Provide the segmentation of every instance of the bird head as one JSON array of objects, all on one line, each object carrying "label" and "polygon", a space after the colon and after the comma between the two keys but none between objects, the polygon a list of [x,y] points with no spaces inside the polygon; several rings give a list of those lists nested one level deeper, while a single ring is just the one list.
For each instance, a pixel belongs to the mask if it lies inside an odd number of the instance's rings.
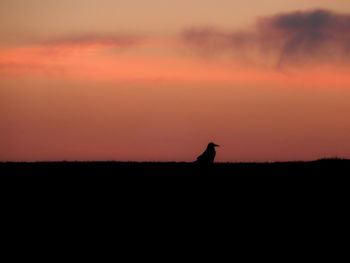
[{"label": "bird head", "polygon": [[212,142],[211,141],[208,145],[208,149],[209,148],[219,147],[221,145],[218,145]]}]

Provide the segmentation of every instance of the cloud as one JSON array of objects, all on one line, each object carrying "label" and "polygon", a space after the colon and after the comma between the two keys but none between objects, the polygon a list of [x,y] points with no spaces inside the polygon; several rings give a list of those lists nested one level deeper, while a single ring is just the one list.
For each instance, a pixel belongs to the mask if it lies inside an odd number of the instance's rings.
[{"label": "cloud", "polygon": [[115,65],[120,59],[119,54],[129,48],[136,48],[144,43],[144,38],[140,36],[133,36],[118,34],[103,35],[99,34],[68,36],[60,36],[46,40],[37,39],[31,44],[22,46],[8,47],[0,48],[0,77],[10,77],[33,76],[42,75],[46,77],[70,77],[76,75],[82,76],[93,75],[104,78],[107,74],[120,76],[119,72],[121,71],[122,65],[117,65],[117,70]]},{"label": "cloud", "polygon": [[26,61],[22,62],[0,62],[0,77],[11,78],[17,78],[25,76],[32,76],[30,77],[38,76],[42,76],[49,77],[58,76],[63,77],[66,73],[65,67],[58,65],[46,65],[41,63],[29,62]]},{"label": "cloud", "polygon": [[35,46],[41,47],[41,54],[52,57],[61,57],[69,55],[73,53],[80,53],[85,51],[92,50],[103,52],[107,50],[118,51],[118,52],[123,51],[127,49],[136,47],[143,44],[145,38],[138,36],[133,36],[118,34],[82,34],[76,35],[61,36],[45,40],[41,40],[37,41]]},{"label": "cloud", "polygon": [[212,28],[194,28],[186,30],[182,33],[182,39],[189,45],[197,50],[202,54],[210,54],[214,56],[221,54],[231,54],[235,57],[256,60],[260,59],[272,62],[279,67],[307,62],[346,62],[350,62],[350,14],[340,14],[332,12],[328,10],[314,10],[312,11],[300,11],[289,13],[278,14],[273,16],[260,18],[256,21],[254,28],[251,30],[227,32],[223,30]]},{"label": "cloud", "polygon": [[90,34],[83,34],[85,35],[70,36],[66,36],[58,38],[48,40],[43,42],[43,44],[50,45],[106,45],[120,47],[126,47],[135,45],[141,43],[141,38],[132,36],[113,34],[108,35]]}]

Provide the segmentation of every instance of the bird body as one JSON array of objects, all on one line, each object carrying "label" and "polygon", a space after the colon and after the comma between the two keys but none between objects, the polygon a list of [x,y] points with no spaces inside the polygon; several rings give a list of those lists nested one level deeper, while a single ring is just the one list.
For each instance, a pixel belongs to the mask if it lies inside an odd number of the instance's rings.
[{"label": "bird body", "polygon": [[209,143],[205,151],[201,155],[197,157],[197,161],[195,162],[202,164],[212,164],[214,161],[216,154],[215,147],[216,147],[220,146],[216,144],[211,142],[212,143]]}]

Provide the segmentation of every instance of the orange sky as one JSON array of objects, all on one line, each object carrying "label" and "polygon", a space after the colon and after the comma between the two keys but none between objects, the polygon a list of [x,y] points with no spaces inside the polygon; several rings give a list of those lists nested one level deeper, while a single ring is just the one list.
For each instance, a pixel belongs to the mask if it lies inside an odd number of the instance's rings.
[{"label": "orange sky", "polygon": [[0,161],[81,160],[192,161],[211,140],[219,144],[217,161],[257,161],[308,160],[326,157],[339,157],[350,158],[350,67],[350,37],[348,31],[350,24],[350,5],[345,1],[307,0],[289,1],[265,0],[240,2],[232,1],[189,1],[180,0],[170,4],[163,1],[151,0],[144,4],[139,1],[84,0],[80,1],[3,0],[0,4],[2,20],[0,27]]}]

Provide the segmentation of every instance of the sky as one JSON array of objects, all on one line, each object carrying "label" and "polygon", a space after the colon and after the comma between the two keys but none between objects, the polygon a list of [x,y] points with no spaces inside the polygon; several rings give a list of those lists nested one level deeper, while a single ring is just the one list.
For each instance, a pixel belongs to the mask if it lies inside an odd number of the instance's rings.
[{"label": "sky", "polygon": [[118,160],[123,161],[194,161],[211,140],[219,145],[216,161],[222,162],[279,161],[309,160],[323,158],[350,158],[350,4],[348,0],[249,0],[245,1],[225,0],[59,0],[1,0],[0,8],[0,161]]}]

